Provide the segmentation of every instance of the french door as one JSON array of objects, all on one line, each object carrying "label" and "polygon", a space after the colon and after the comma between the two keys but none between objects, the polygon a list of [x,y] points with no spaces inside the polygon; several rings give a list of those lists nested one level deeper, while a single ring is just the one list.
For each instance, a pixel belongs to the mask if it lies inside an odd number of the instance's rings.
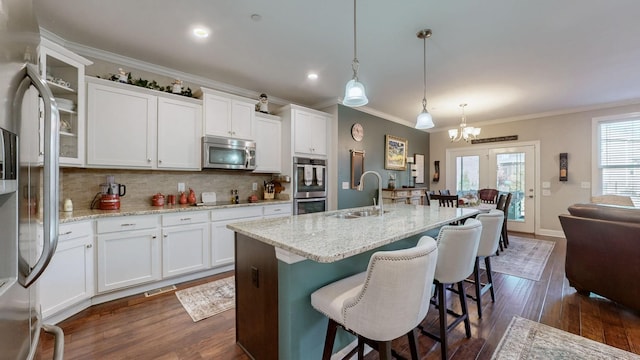
[{"label": "french door", "polygon": [[453,190],[458,194],[463,196],[469,193],[473,193],[482,188],[491,188],[498,189],[500,193],[511,193],[512,197],[508,212],[508,230],[529,233],[535,233],[536,203],[535,199],[536,185],[536,144],[526,144],[506,147],[492,146],[480,148],[451,149],[447,151],[447,188]]}]

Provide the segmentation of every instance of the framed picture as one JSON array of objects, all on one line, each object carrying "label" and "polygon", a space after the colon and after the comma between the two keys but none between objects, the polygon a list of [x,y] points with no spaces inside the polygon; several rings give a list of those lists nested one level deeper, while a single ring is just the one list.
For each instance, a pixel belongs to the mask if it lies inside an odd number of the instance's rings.
[{"label": "framed picture", "polygon": [[424,177],[424,171],[425,165],[424,158],[424,154],[414,154],[414,159],[416,167],[415,178],[415,183],[417,184],[421,184],[425,182]]},{"label": "framed picture", "polygon": [[390,135],[385,135],[385,161],[384,168],[390,170],[406,170],[406,161],[408,146],[408,141],[405,139],[397,137]]}]

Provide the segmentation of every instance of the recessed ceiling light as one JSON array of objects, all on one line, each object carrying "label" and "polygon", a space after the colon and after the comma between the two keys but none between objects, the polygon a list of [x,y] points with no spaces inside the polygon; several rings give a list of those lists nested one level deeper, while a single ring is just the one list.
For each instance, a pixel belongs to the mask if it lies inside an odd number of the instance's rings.
[{"label": "recessed ceiling light", "polygon": [[201,38],[205,38],[209,36],[209,32],[207,29],[200,27],[198,27],[193,29],[193,33],[196,37]]},{"label": "recessed ceiling light", "polygon": [[263,17],[259,14],[252,14],[250,17],[253,21],[257,22],[261,20],[262,18]]},{"label": "recessed ceiling light", "polygon": [[314,73],[310,73],[307,75],[308,79],[313,80],[317,80],[318,78],[318,74]]}]

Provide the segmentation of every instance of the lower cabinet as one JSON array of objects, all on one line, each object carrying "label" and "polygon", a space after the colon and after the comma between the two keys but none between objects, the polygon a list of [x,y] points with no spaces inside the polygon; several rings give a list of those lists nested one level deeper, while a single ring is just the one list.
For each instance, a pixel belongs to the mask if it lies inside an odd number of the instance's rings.
[{"label": "lower cabinet", "polygon": [[97,262],[97,292],[104,292],[154,281],[161,280],[161,240],[159,236],[158,216],[125,216],[111,219],[101,219],[96,222],[98,251]]},{"label": "lower cabinet", "polygon": [[93,222],[86,222],[60,225],[59,230],[60,234],[56,251],[47,268],[39,280],[40,299],[43,319],[56,313],[80,302],[91,298],[94,294],[94,258],[93,235]]},{"label": "lower cabinet", "polygon": [[209,216],[207,212],[190,212],[188,213],[181,213],[162,216],[163,233],[162,246],[162,277],[164,278],[193,272],[206,269],[210,267],[210,251]]},{"label": "lower cabinet", "polygon": [[230,223],[235,222],[256,220],[262,218],[263,214],[263,206],[248,206],[250,207],[220,209],[211,211],[211,263],[212,267],[220,266],[234,263],[235,245],[235,232],[225,227]]}]

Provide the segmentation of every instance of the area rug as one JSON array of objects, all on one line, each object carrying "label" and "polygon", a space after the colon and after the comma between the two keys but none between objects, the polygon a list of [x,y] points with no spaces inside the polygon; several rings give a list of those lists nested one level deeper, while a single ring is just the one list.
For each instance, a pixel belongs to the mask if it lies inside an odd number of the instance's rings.
[{"label": "area rug", "polygon": [[[509,247],[499,254],[501,255],[491,257],[491,263],[492,271],[506,274],[532,280],[539,281],[546,265],[548,259],[555,245],[556,242],[510,236],[509,239]],[[480,268],[485,269],[484,264],[482,260]]]},{"label": "area rug", "polygon": [[231,309],[235,307],[235,276],[196,286],[175,292],[177,297],[194,322],[196,322],[209,317]]},{"label": "area rug", "polygon": [[614,359],[640,359],[640,356],[629,352],[576,335],[539,323],[519,317],[514,316],[512,320],[491,358],[496,360],[529,359],[585,359],[589,360]]}]

